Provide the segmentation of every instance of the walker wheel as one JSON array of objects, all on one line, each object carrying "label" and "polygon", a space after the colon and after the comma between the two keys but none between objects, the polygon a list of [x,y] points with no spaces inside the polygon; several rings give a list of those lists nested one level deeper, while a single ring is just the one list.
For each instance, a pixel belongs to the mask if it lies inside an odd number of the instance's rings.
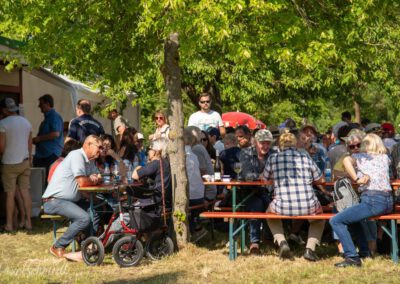
[{"label": "walker wheel", "polygon": [[102,264],[105,254],[104,247],[101,241],[96,237],[93,236],[88,238],[83,242],[82,247],[82,257],[85,263],[89,266],[94,266]]},{"label": "walker wheel", "polygon": [[171,238],[165,234],[155,234],[157,235],[153,235],[147,243],[146,248],[146,255],[152,260],[159,260],[163,258],[164,257],[171,255],[174,251],[174,244]]},{"label": "walker wheel", "polygon": [[121,267],[129,267],[136,266],[141,260],[143,258],[144,252],[143,246],[141,242],[133,236],[125,236],[116,242],[113,247],[112,254],[116,263]]}]

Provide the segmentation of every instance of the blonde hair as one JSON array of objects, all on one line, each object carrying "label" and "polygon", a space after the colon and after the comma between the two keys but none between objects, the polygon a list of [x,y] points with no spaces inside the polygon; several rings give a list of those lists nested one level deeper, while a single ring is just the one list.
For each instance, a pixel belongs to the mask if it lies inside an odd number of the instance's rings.
[{"label": "blonde hair", "polygon": [[166,158],[167,156],[167,151],[168,143],[168,139],[162,138],[154,140],[153,140],[150,146],[150,149],[155,151],[156,153],[157,154],[161,156],[159,157]]},{"label": "blonde hair", "polygon": [[286,148],[295,147],[296,147],[297,143],[297,140],[295,135],[291,133],[284,133],[280,136],[279,141],[279,148],[282,150]]},{"label": "blonde hair", "polygon": [[377,135],[373,133],[370,133],[366,135],[362,141],[361,146],[361,151],[366,153],[373,154],[386,154],[387,150],[383,143],[382,139]]}]

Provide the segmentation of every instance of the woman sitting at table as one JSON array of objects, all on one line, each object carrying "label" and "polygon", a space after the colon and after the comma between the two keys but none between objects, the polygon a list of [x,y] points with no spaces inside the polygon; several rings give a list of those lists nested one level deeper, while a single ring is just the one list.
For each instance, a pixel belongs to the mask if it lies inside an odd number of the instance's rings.
[{"label": "woman sitting at table", "polygon": [[[348,173],[347,173],[343,162],[345,158],[360,152],[360,146],[362,141],[366,134],[362,131],[358,129],[353,129],[348,133],[346,137],[343,137],[343,141],[345,141],[347,152],[342,155],[333,166],[333,173],[335,178],[349,177]],[[375,253],[376,249],[377,230],[376,221],[366,220],[362,222],[363,227],[363,231],[356,229],[354,233],[361,233],[361,235],[355,237],[357,241],[359,251],[359,255],[364,256],[368,256]],[[340,242],[338,242],[338,249],[340,254],[343,254],[343,248]],[[360,223],[355,223],[350,226],[350,232],[352,227],[360,226]],[[334,239],[339,241],[338,237],[334,232]],[[337,213],[336,207],[332,213]],[[338,131],[340,132],[342,128]]]},{"label": "woman sitting at table", "polygon": [[[164,139],[153,140],[150,149],[154,153],[150,156],[149,154],[149,162],[144,166],[137,166],[134,170],[132,176],[133,180],[144,180],[149,178],[154,181],[154,193],[152,203],[158,205],[162,205],[162,181],[163,181],[165,197],[165,202],[166,208],[171,208],[172,202],[171,181],[170,166],[169,161],[167,157],[167,147],[168,141]],[[156,208],[160,214],[162,212],[159,211],[160,207]],[[143,199],[141,202],[145,202]]]},{"label": "woman sitting at table", "polygon": [[[285,133],[280,136],[279,145],[281,152],[271,155],[266,164],[263,175],[266,180],[273,179],[274,183],[274,196],[272,201],[268,208],[267,212],[271,212],[287,216],[315,215],[322,212],[321,206],[314,192],[312,185],[313,182],[324,182],[321,172],[316,164],[307,154],[299,152],[296,148],[297,141],[295,136],[291,133]],[[315,261],[318,259],[315,253],[315,247],[319,242],[324,228],[325,220],[309,220],[310,225],[307,243],[305,252],[303,256],[306,260]],[[282,259],[290,258],[292,257],[289,246],[285,238],[281,219],[268,219],[268,224],[276,242],[279,246],[279,254]]]},{"label": "woman sitting at table", "polygon": [[104,169],[106,162],[110,167],[111,168],[114,163],[114,158],[115,157],[116,157],[118,161],[118,157],[114,155],[115,156],[109,155],[114,153],[115,155],[116,146],[115,142],[112,136],[107,134],[104,134],[99,137],[101,139],[102,145],[102,149],[99,156],[96,160],[96,166],[102,174],[103,171],[104,173]]},{"label": "woman sitting at table", "polygon": [[136,165],[140,164],[139,163],[138,156],[137,158],[138,149],[135,144],[136,140],[138,139],[137,137],[137,133],[136,129],[132,128],[128,128],[124,130],[124,131],[121,138],[120,147],[118,153],[119,156],[124,160],[128,160],[132,163],[137,163]]},{"label": "woman sitting at table", "polygon": [[[348,225],[357,223],[373,216],[390,213],[393,207],[392,189],[390,183],[389,170],[390,160],[387,154],[387,150],[380,137],[371,133],[366,135],[361,144],[361,151],[345,158],[343,162],[345,167],[346,171],[353,181],[360,185],[359,190],[361,193],[361,203],[346,209],[334,216],[330,221],[330,223],[334,231],[338,236],[343,247],[345,260],[342,262],[335,264],[336,267],[361,266],[360,256],[357,252],[348,229]],[[359,230],[358,235],[363,236],[362,226],[355,226],[353,230]]]}]

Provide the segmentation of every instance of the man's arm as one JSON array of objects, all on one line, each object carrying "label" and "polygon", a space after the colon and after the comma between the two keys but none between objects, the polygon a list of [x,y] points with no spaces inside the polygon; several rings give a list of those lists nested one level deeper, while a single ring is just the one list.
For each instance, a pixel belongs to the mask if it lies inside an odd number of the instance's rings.
[{"label": "man's arm", "polygon": [[99,174],[93,174],[89,176],[80,176],[76,177],[76,180],[79,186],[79,187],[95,185],[99,184],[101,181],[101,175]]},{"label": "man's arm", "polygon": [[32,132],[30,132],[28,140],[28,149],[29,157],[29,161],[32,162]]},{"label": "man's arm", "polygon": [[32,141],[33,144],[37,144],[37,143],[45,141],[52,140],[59,137],[61,132],[55,131],[48,134],[39,136],[33,138]]},{"label": "man's arm", "polygon": [[224,126],[220,126],[219,128],[220,134],[223,139],[224,135],[225,137],[226,131]]},{"label": "man's arm", "polygon": [[5,149],[6,139],[5,132],[0,132],[0,154],[3,154]]}]

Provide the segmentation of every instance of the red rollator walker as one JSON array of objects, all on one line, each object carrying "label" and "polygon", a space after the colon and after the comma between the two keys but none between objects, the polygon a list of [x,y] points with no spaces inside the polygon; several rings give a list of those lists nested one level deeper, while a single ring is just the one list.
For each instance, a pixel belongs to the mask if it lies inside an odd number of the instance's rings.
[{"label": "red rollator walker", "polygon": [[128,185],[116,185],[114,189],[116,196],[117,203],[114,207],[113,213],[103,234],[99,237],[92,236],[86,239],[82,245],[82,256],[85,263],[90,266],[101,265],[105,255],[105,248],[113,244],[112,251],[113,258],[118,265],[122,267],[130,267],[138,265],[145,254],[152,260],[157,260],[174,253],[174,245],[172,240],[168,235],[168,228],[166,216],[164,187],[162,181],[162,214],[155,213],[154,209],[157,204],[142,204],[133,200],[137,198],[149,197],[151,201],[154,190],[142,187],[132,187]]}]

